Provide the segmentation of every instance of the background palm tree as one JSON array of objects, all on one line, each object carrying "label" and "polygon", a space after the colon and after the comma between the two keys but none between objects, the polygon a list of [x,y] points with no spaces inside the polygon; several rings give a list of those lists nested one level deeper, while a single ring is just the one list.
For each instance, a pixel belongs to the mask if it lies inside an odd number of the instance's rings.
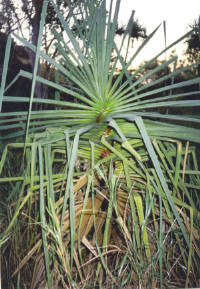
[{"label": "background palm tree", "polygon": [[[194,62],[196,62],[200,60],[200,15],[199,17],[196,21],[195,19],[194,23],[191,25],[188,26],[193,29],[193,31],[192,33],[186,41],[187,45],[187,48],[186,53],[187,53],[189,57],[189,61]],[[198,75],[200,75],[200,65],[198,65],[197,70]]]}]

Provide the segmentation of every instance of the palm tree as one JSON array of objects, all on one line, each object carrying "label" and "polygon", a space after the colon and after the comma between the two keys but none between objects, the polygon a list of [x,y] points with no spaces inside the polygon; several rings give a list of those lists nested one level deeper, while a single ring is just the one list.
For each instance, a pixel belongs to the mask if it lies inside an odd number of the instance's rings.
[{"label": "palm tree", "polygon": [[[199,205],[197,199],[199,184],[198,165],[194,146],[189,146],[189,142],[200,143],[200,130],[186,124],[199,124],[199,118],[194,115],[190,116],[166,114],[159,114],[156,109],[162,107],[176,107],[177,111],[183,107],[200,105],[200,100],[191,100],[193,92],[179,93],[179,89],[200,82],[198,78],[174,84],[173,79],[176,75],[190,68],[177,69],[149,83],[144,84],[145,79],[174,63],[174,68],[178,58],[174,57],[142,76],[140,72],[162,54],[165,50],[138,69],[133,75],[129,74],[128,69],[137,55],[153,36],[158,28],[149,35],[127,63],[120,53],[125,42],[129,51],[131,33],[124,33],[120,46],[116,46],[115,37],[121,0],[116,0],[116,5],[111,1],[108,15],[105,0],[96,6],[96,1],[84,1],[84,15],[86,19],[84,33],[77,19],[73,16],[81,41],[77,42],[54,1],[50,0],[71,44],[67,46],[65,39],[57,31],[53,30],[61,57],[58,61],[49,57],[41,51],[42,33],[48,1],[44,1],[39,39],[37,47],[18,37],[26,46],[36,52],[36,67],[33,74],[21,72],[24,77],[32,79],[32,89],[31,98],[15,98],[16,101],[30,101],[29,113],[3,114],[1,129],[11,130],[2,140],[6,140],[25,136],[25,142],[8,143],[3,152],[0,167],[5,176],[8,150],[21,148],[23,161],[19,175],[14,176],[10,173],[1,179],[4,184],[12,184],[11,189],[17,200],[12,219],[1,236],[1,244],[6,242],[16,220],[23,226],[23,232],[27,237],[22,243],[24,248],[27,239],[27,246],[13,275],[15,277],[27,262],[34,258],[34,270],[32,276],[31,288],[37,288],[46,281],[49,288],[89,288],[89,284],[119,288],[130,285],[140,284],[143,288],[165,286],[165,277],[170,276],[170,282],[174,282],[171,274],[179,269],[186,279],[180,286],[194,285],[199,263],[197,225],[194,218]],[[77,102],[70,102],[64,99],[48,100],[33,98],[36,81],[54,88],[77,99]],[[49,81],[36,75],[39,56],[57,69],[57,82]],[[56,106],[54,110],[32,111],[32,105],[35,101]],[[151,91],[151,86],[170,78],[171,84]],[[133,20],[131,15],[126,31],[132,31]],[[120,74],[115,78],[115,71],[119,62],[122,68]],[[21,221],[19,212],[28,218]],[[68,85],[62,86],[63,79],[68,80]],[[3,97],[4,101],[10,101],[9,97]],[[113,52],[117,55],[113,63]],[[122,83],[123,75],[128,79]],[[1,88],[3,96],[4,84]],[[172,243],[172,249],[167,247]],[[6,70],[5,61],[4,74]]]},{"label": "palm tree", "polygon": [[[189,57],[189,61],[194,62],[195,62],[199,61],[200,57],[200,15],[199,18],[196,20],[195,20],[193,24],[189,26],[193,31],[186,41],[187,45],[187,48],[186,53],[187,53]],[[198,75],[200,75],[200,65],[198,65]]]},{"label": "palm tree", "polygon": [[[138,39],[140,38],[145,39],[147,37],[146,32],[146,28],[141,25],[137,19],[135,20],[133,20],[133,22],[130,28],[130,30],[128,30],[128,33],[129,33],[131,38],[139,40]],[[117,27],[116,34],[120,35],[120,36],[126,33],[127,33],[127,30],[122,26],[123,27],[118,27],[118,24]],[[134,13],[133,14],[134,16]]]}]

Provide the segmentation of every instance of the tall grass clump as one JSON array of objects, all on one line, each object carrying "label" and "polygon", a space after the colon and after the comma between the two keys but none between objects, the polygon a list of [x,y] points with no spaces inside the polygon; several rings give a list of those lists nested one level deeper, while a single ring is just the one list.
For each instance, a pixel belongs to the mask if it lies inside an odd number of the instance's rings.
[{"label": "tall grass clump", "polygon": [[[200,175],[198,161],[198,146],[200,142],[199,115],[181,115],[182,109],[200,106],[199,91],[183,90],[200,82],[199,77],[177,83],[173,80],[178,75],[191,69],[191,67],[177,68],[177,57],[173,57],[147,73],[144,69],[171,47],[188,35],[183,36],[131,74],[129,70],[138,54],[148,43],[157,31],[159,26],[146,38],[129,60],[122,53],[122,48],[126,47],[126,54],[131,53],[130,31],[133,27],[133,15],[131,15],[120,45],[116,43],[115,35],[117,27],[120,0],[110,2],[109,12],[106,8],[106,1],[80,1],[79,19],[72,15],[73,23],[77,28],[78,42],[53,0],[44,1],[40,27],[40,32],[37,47],[16,35],[14,36],[36,54],[34,70],[32,74],[21,70],[13,82],[19,77],[32,79],[32,89],[30,98],[8,96],[4,95],[8,88],[5,84],[10,48],[10,38],[8,38],[1,84],[0,102],[29,102],[29,112],[0,113],[2,154],[0,165],[0,177],[2,201],[1,221],[2,287],[7,288],[141,288],[195,287],[200,277],[199,272],[200,259],[199,250],[199,201]],[[53,30],[60,55],[58,60],[52,59],[42,51],[42,36],[48,2],[52,5],[63,27],[63,35]],[[34,98],[35,82],[39,82],[56,90],[55,100]],[[37,74],[40,58],[48,62],[56,71],[56,81],[47,80]],[[171,64],[174,68],[173,71],[150,82],[146,81]],[[52,108],[41,111],[31,110],[34,103],[44,103]],[[158,88],[154,86],[168,80],[167,85]],[[115,75],[117,65],[121,66],[121,73]],[[177,114],[170,113],[170,108],[176,109]],[[158,113],[161,107],[164,113]],[[69,97],[75,101],[68,101]]]}]

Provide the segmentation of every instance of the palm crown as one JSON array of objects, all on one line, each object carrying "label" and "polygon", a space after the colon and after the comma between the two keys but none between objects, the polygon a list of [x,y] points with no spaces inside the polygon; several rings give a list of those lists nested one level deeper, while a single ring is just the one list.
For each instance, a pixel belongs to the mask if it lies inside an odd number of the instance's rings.
[{"label": "palm crown", "polygon": [[[59,61],[52,59],[40,50],[42,39],[42,33],[48,1],[44,1],[39,39],[37,48],[16,35],[21,42],[37,53],[34,74],[23,71],[19,74],[32,80],[32,91],[30,100],[26,98],[3,96],[5,101],[30,101],[29,113],[5,113],[2,128],[16,128],[16,132],[11,132],[2,139],[7,139],[26,134],[25,144],[15,144],[26,150],[27,164],[31,162],[31,169],[27,166],[24,181],[29,188],[26,197],[22,198],[24,192],[22,188],[20,197],[21,207],[40,189],[40,219],[42,226],[42,237],[48,284],[51,285],[48,244],[55,241],[58,257],[70,283],[74,277],[70,272],[74,262],[81,271],[75,252],[77,241],[78,251],[82,261],[81,243],[100,259],[97,265],[96,279],[99,275],[101,263],[112,280],[116,281],[109,270],[104,256],[110,241],[116,233],[111,217],[114,211],[117,223],[124,236],[123,242],[130,242],[135,249],[129,252],[132,257],[135,250],[146,264],[151,261],[150,238],[154,238],[147,229],[148,218],[151,213],[153,217],[152,231],[160,228],[160,233],[154,233],[159,250],[160,279],[162,285],[163,247],[162,223],[168,220],[172,228],[175,222],[180,229],[185,243],[190,250],[186,253],[177,233],[174,234],[188,271],[190,273],[191,261],[194,256],[192,241],[192,235],[188,236],[188,230],[185,211],[189,210],[191,218],[190,235],[193,228],[193,214],[196,210],[195,205],[179,172],[182,164],[184,152],[181,140],[200,142],[200,134],[198,129],[186,126],[187,123],[198,124],[200,117],[158,113],[158,108],[178,108],[200,106],[200,101],[193,98],[197,91],[183,92],[181,88],[199,83],[199,78],[175,83],[173,78],[192,67],[176,69],[177,56],[172,58],[143,75],[142,71],[159,56],[178,41],[171,45],[130,75],[128,70],[139,53],[158,30],[158,26],[146,39],[128,61],[126,56],[129,50],[133,19],[132,13],[120,44],[116,43],[115,36],[117,28],[120,0],[114,5],[112,0],[107,14],[106,1],[81,1],[84,8],[82,13],[83,21],[72,17],[79,36],[78,42],[53,1],[49,0],[54,8],[66,34],[64,37],[54,30],[57,41],[56,45],[61,57]],[[48,100],[34,98],[34,91],[36,80],[53,88],[63,94],[60,99]],[[59,77],[57,82],[47,80],[37,74],[37,66],[40,57],[49,62],[55,69]],[[149,83],[145,81],[171,64],[175,65],[173,71]],[[56,106],[54,110],[32,111],[33,102],[45,103]],[[7,145],[0,165],[0,169],[4,167],[7,151]],[[77,165],[79,161],[83,163],[84,169],[78,172]],[[168,84],[159,88],[151,88],[168,80]],[[115,76],[117,64],[122,66],[121,72]],[[109,202],[104,216],[103,201]],[[57,165],[60,161],[57,155],[63,155],[59,170]],[[131,222],[127,215],[126,206],[131,213]],[[125,45],[127,51],[124,57],[121,52]],[[66,95],[73,97],[73,102],[66,100]],[[184,217],[177,212],[184,207]],[[187,203],[182,196],[182,191],[186,192]],[[133,265],[135,271],[141,279],[137,266]],[[66,253],[70,249],[70,265]],[[79,194],[79,189],[85,193],[82,199]],[[4,237],[8,233],[13,223],[5,231]],[[94,234],[89,245],[88,240],[90,234]],[[44,234],[47,230],[53,241]],[[7,64],[5,60],[4,71],[5,77]],[[127,231],[130,225],[133,236]],[[185,126],[177,124],[178,121],[184,122]],[[2,96],[5,88],[2,80]],[[47,214],[49,219],[48,225],[45,218]],[[9,55],[9,41],[6,54]],[[48,202],[45,209],[44,199]],[[70,41],[70,45],[66,43],[66,39]],[[159,215],[159,223],[155,219]],[[82,273],[78,271],[82,281]],[[63,86],[66,79],[68,84]],[[126,254],[123,258],[130,258]],[[91,190],[92,196],[88,196]],[[96,246],[95,254],[93,246]]]}]

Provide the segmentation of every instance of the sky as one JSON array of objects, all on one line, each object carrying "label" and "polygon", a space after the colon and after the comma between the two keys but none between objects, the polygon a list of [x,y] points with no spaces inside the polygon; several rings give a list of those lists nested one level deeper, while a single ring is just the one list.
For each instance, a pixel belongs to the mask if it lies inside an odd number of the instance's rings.
[{"label": "sky", "polygon": [[[121,0],[121,3],[119,15],[119,22],[122,26],[126,24],[131,14],[131,10],[135,10],[135,18],[137,18],[140,24],[147,28],[147,34],[151,33],[157,26],[165,20],[166,21],[167,43],[168,45],[183,35],[190,30],[189,25],[193,23],[195,19],[197,19],[200,14],[200,0]],[[160,52],[164,47],[164,41],[163,26],[161,26],[158,31],[154,36],[149,44],[145,47],[145,51],[140,56],[137,62],[141,62],[144,58],[146,60],[151,57]],[[177,53],[181,55],[183,47],[183,45],[178,45],[176,48]]]},{"label": "sky", "polygon": [[[169,45],[190,30],[189,25],[193,23],[195,19],[197,19],[200,14],[200,0],[121,0],[121,3],[119,15],[119,25],[126,25],[131,14],[132,10],[135,10],[135,18],[138,19],[139,23],[147,29],[147,34],[149,34],[161,23],[165,20],[166,21],[167,43]],[[161,26],[154,36],[143,50],[138,56],[135,62],[135,66],[139,65],[142,62],[149,59],[153,57],[161,51],[164,47],[164,39],[163,26]],[[177,54],[181,57],[182,52],[186,45],[184,46],[180,44],[176,46],[176,50]],[[107,0],[107,7],[109,7],[110,0]],[[167,58],[170,55],[171,51],[166,54]],[[134,42],[135,50],[138,44]],[[118,0],[113,0],[114,4]]]}]

